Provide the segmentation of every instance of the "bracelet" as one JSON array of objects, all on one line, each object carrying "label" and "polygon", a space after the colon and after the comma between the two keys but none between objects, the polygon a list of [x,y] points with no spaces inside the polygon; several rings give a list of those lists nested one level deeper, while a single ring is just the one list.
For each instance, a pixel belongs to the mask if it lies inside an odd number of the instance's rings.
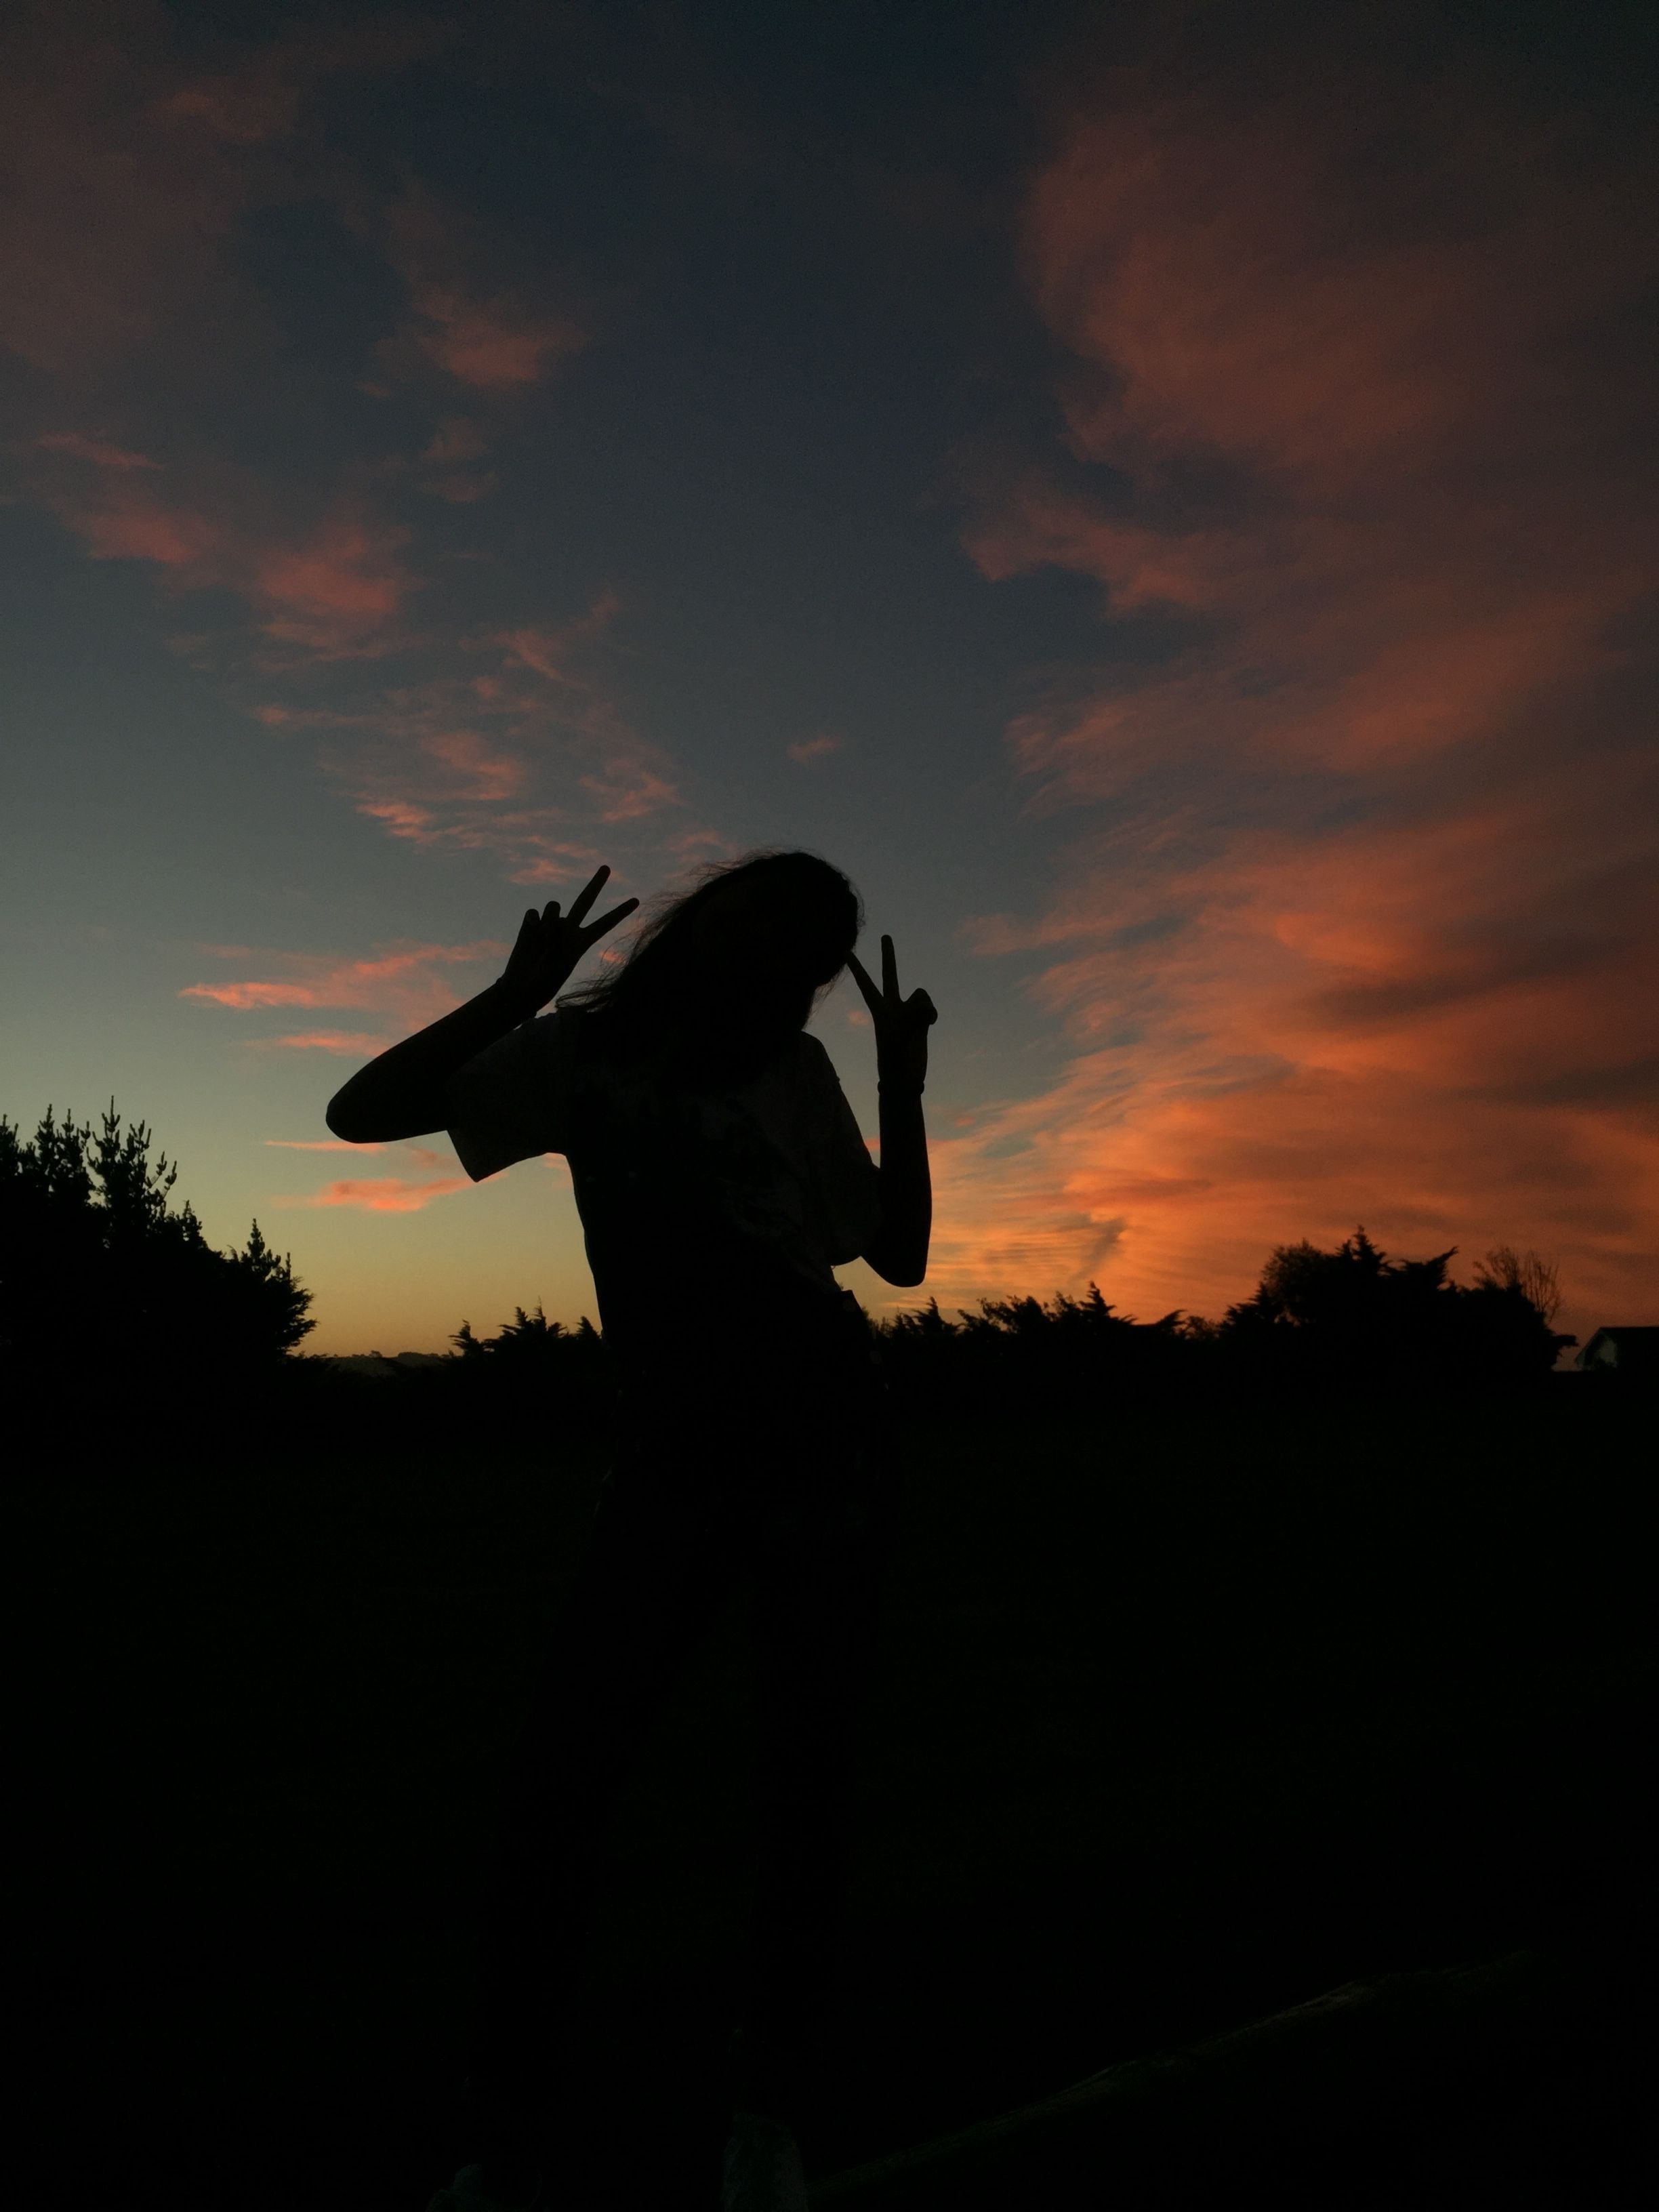
[{"label": "bracelet", "polygon": [[[907,1089],[890,1094],[902,1100],[920,1099],[925,1091],[925,1083],[915,1086],[914,1090]],[[885,1094],[888,1087],[878,1079],[877,1086],[878,1094]]]}]

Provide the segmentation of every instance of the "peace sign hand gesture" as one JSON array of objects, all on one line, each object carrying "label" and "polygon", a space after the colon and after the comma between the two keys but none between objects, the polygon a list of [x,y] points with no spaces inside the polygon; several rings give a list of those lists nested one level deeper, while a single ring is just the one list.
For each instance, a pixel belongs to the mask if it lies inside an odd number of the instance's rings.
[{"label": "peace sign hand gesture", "polygon": [[927,992],[918,988],[907,1000],[900,996],[893,940],[885,934],[881,938],[882,982],[879,989],[855,955],[849,953],[848,961],[870,1012],[875,1031],[879,1083],[891,1091],[920,1093],[924,1087],[927,1057],[927,1030],[938,1015]]},{"label": "peace sign hand gesture", "polygon": [[550,902],[539,915],[533,908],[526,912],[499,985],[503,996],[528,1008],[526,1017],[539,1012],[564,984],[590,945],[637,908],[639,900],[630,897],[590,924],[586,919],[611,871],[602,865],[563,915],[558,900]]}]

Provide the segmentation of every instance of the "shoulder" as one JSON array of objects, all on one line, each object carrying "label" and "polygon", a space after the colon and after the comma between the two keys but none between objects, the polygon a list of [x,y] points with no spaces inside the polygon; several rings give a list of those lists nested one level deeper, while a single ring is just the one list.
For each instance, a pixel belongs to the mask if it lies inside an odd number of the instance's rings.
[{"label": "shoulder", "polygon": [[463,1085],[543,1092],[549,1085],[561,1085],[569,1074],[577,1048],[579,1021],[555,1008],[508,1031],[459,1071]]},{"label": "shoulder", "polygon": [[797,1100],[803,1119],[828,1146],[839,1151],[851,1137],[863,1157],[863,1140],[833,1060],[820,1038],[803,1031],[798,1039],[791,1065]]},{"label": "shoulder", "polygon": [[571,1060],[578,1054],[588,1018],[578,1008],[555,1006],[526,1025],[527,1030],[537,1041],[534,1048],[550,1060]]},{"label": "shoulder", "polygon": [[791,1091],[805,1110],[823,1114],[833,1112],[842,1096],[840,1080],[832,1060],[820,1039],[803,1030],[794,1039],[789,1053],[780,1065],[780,1071]]},{"label": "shoulder", "polygon": [[839,1079],[833,1062],[821,1040],[808,1031],[802,1030],[794,1041],[793,1063],[795,1072],[811,1082],[839,1085]]}]

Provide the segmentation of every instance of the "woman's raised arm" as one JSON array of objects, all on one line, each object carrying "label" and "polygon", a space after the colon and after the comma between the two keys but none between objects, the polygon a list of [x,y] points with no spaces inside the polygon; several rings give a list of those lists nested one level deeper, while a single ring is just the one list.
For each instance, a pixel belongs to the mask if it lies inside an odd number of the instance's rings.
[{"label": "woman's raised arm", "polygon": [[882,977],[879,989],[854,954],[848,960],[872,1016],[877,1043],[879,1102],[881,1224],[862,1256],[876,1272],[895,1285],[914,1287],[925,1278],[931,1232],[931,1182],[921,1097],[927,1073],[927,1030],[938,1016],[927,991],[918,988],[907,1000],[900,995],[892,939],[882,936]]},{"label": "woman's raised arm", "polygon": [[350,1144],[392,1141],[428,1133],[447,1126],[446,1087],[451,1075],[489,1045],[538,1013],[561,989],[589,946],[637,907],[638,900],[629,898],[589,925],[586,918],[611,871],[602,866],[563,915],[557,900],[526,912],[503,975],[471,1000],[374,1058],[343,1085],[327,1106],[325,1119],[331,1132]]}]

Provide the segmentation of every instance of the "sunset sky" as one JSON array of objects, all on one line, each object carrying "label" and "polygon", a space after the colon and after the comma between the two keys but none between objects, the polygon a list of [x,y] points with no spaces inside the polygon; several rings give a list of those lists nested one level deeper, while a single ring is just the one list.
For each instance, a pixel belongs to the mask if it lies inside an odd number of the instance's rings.
[{"label": "sunset sky", "polygon": [[[1659,747],[1656,742],[1654,16],[1616,5],[986,5],[981,0],[384,8],[13,3],[0,38],[5,1007],[1,1111],[122,1109],[151,1124],[216,1243],[241,1243],[253,1215],[315,1294],[314,1350],[430,1349],[537,1302],[568,1322],[593,1305],[567,1175],[555,1160],[468,1185],[446,1143],[349,1149],[328,1138],[326,1099],[362,1059],[490,981],[524,912],[611,863],[619,892],[647,898],[755,844],[806,844],[841,864],[940,1010],[927,1099],[938,1197],[933,1270],[922,1294],[842,1271],[872,1306],[1085,1286],[1142,1318],[1240,1297],[1274,1243],[1367,1231],[1410,1256],[1457,1247],[1460,1279],[1499,1240],[1559,1256],[1570,1328],[1659,1321]],[[872,1034],[849,984],[816,1018],[867,1134],[876,1130]]]}]

